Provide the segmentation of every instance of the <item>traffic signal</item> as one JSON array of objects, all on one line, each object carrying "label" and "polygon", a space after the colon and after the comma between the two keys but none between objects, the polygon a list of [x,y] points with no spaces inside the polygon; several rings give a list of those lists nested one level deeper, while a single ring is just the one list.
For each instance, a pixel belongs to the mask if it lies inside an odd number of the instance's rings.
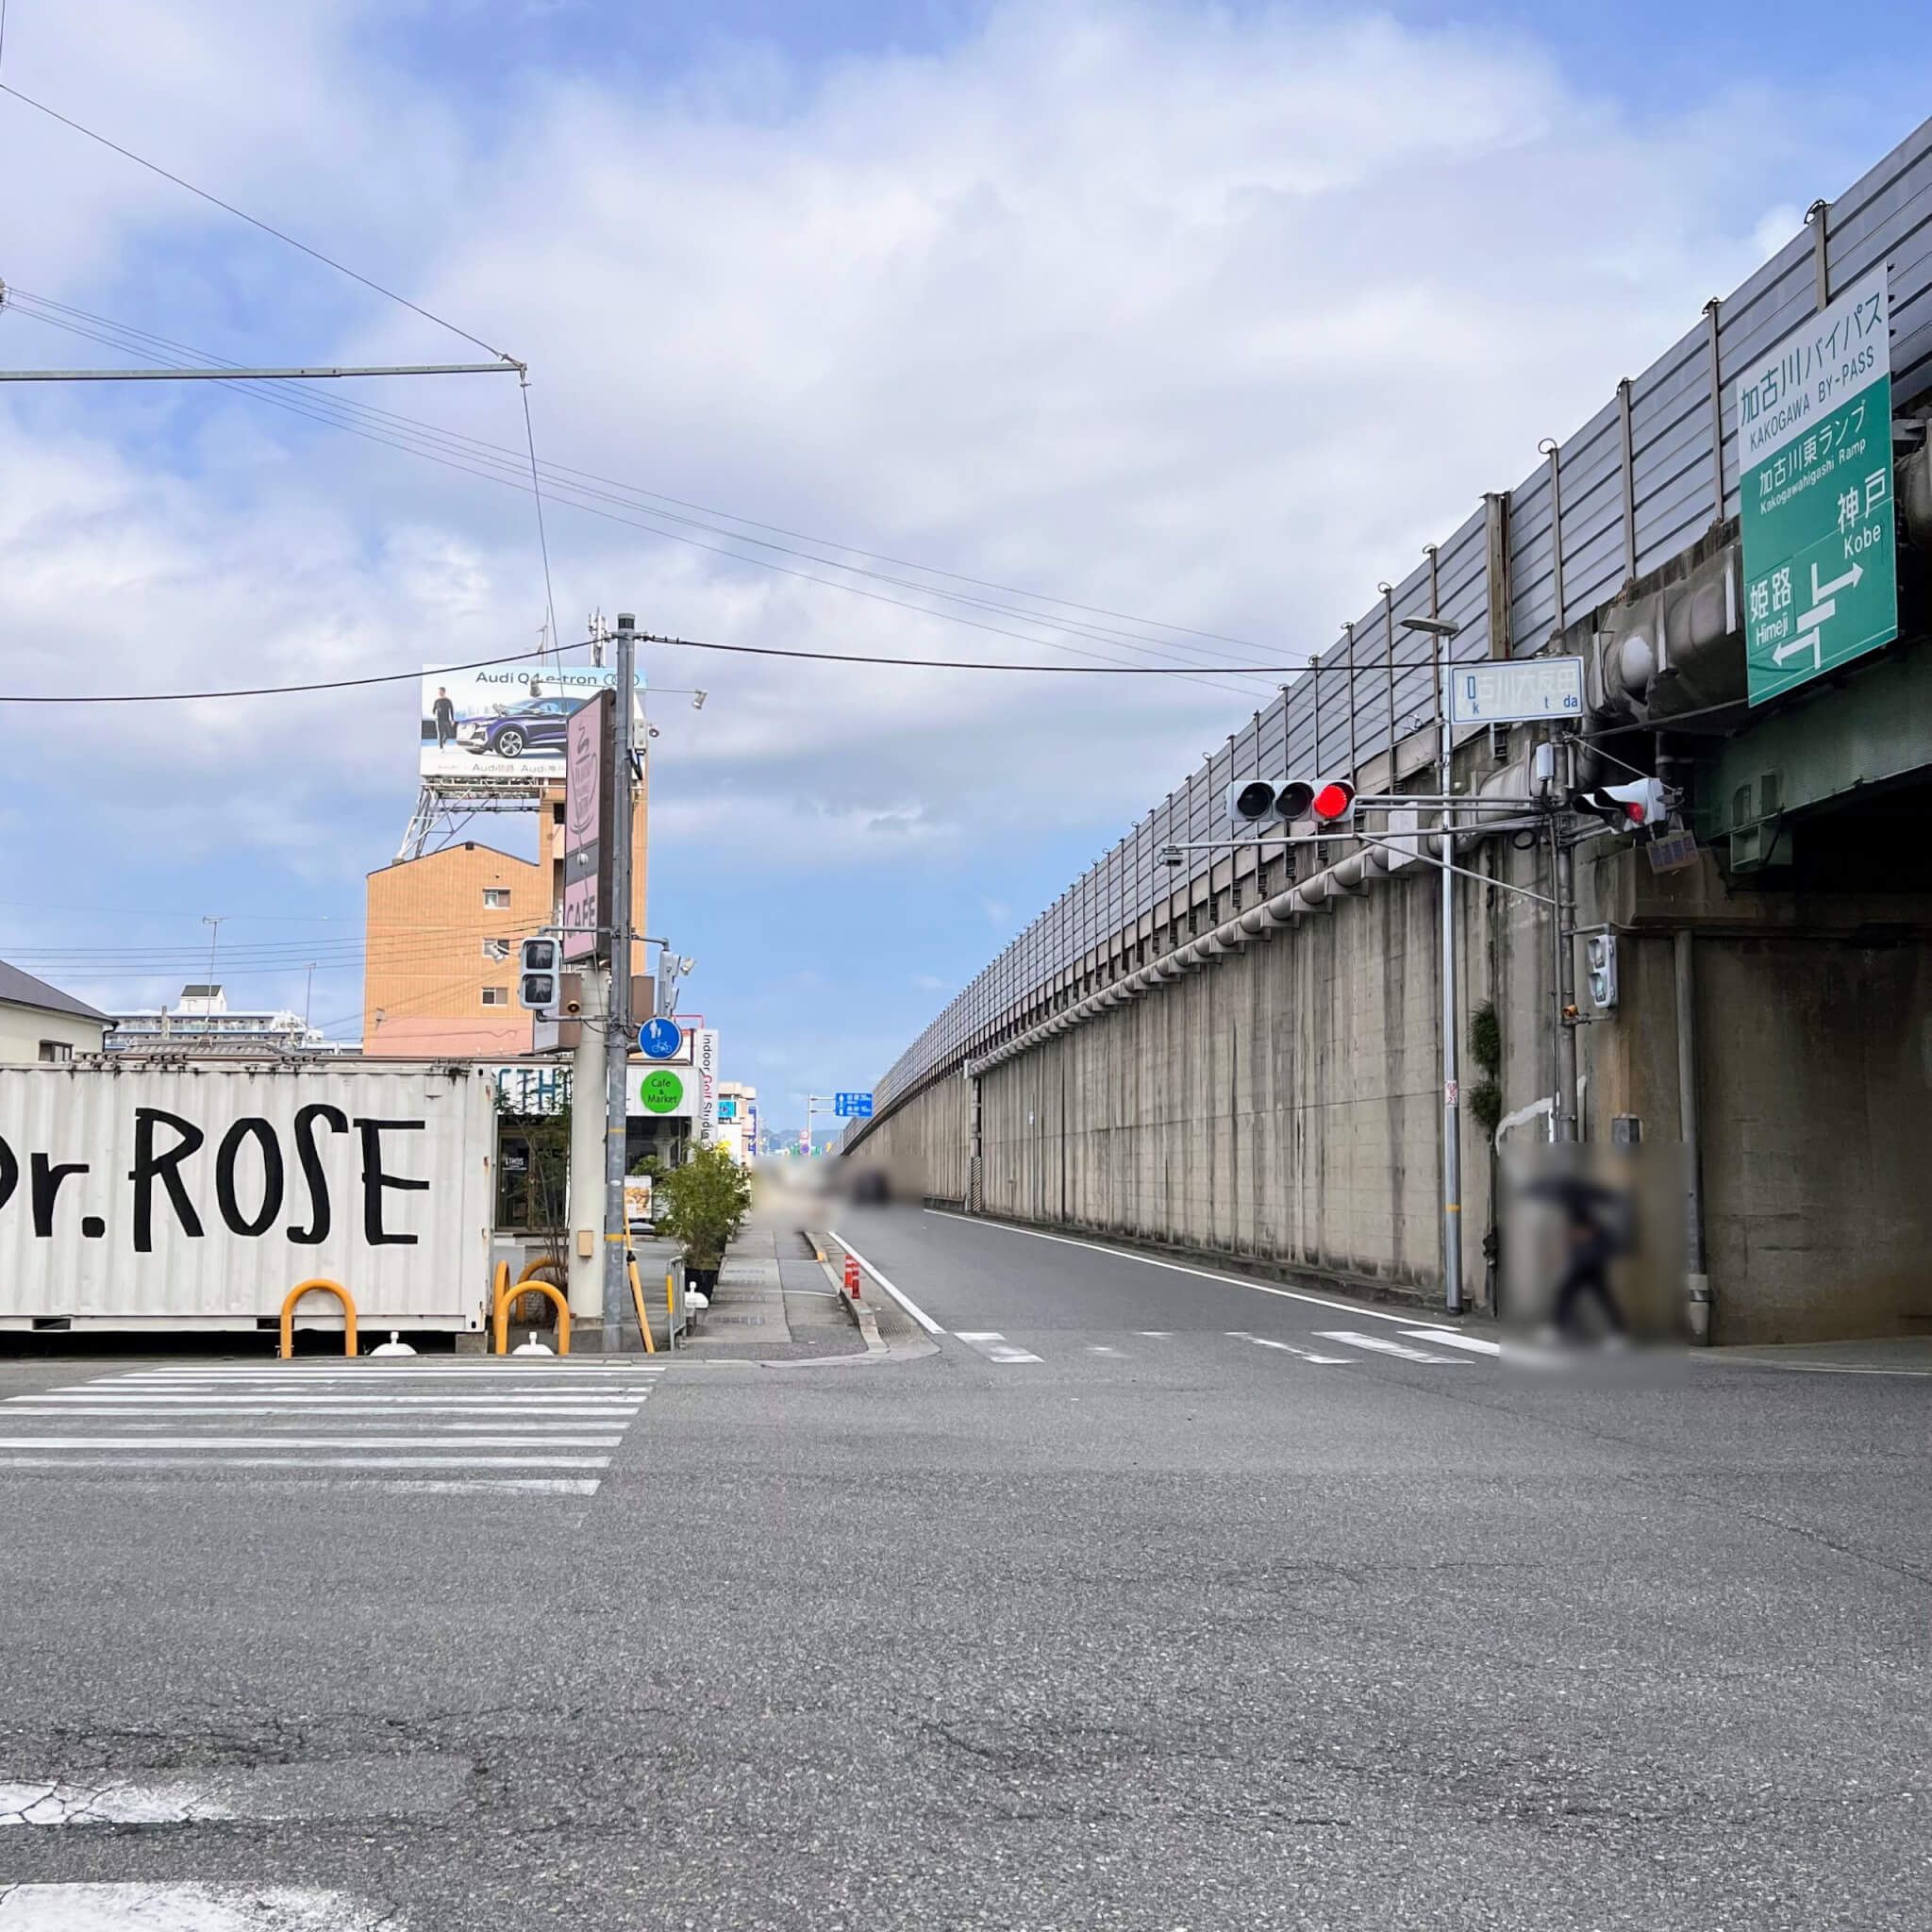
[{"label": "traffic signal", "polygon": [[1587,936],[1586,958],[1589,987],[1593,1005],[1600,1010],[1609,1010],[1617,1008],[1619,991],[1617,948],[1617,938],[1612,932]]},{"label": "traffic signal", "polygon": [[1598,816],[1617,829],[1633,833],[1658,830],[1668,823],[1672,795],[1659,779],[1643,778],[1624,784],[1597,787],[1571,792],[1569,802],[1572,809]]},{"label": "traffic signal", "polygon": [[1346,779],[1315,777],[1271,780],[1257,778],[1231,783],[1226,789],[1226,815],[1236,825],[1255,825],[1276,820],[1291,824],[1309,819],[1330,824],[1348,815],[1357,798],[1354,785]]},{"label": "traffic signal", "polygon": [[519,1005],[545,1019],[558,1019],[561,1002],[561,957],[559,941],[548,938],[528,938],[521,941],[519,967]]}]

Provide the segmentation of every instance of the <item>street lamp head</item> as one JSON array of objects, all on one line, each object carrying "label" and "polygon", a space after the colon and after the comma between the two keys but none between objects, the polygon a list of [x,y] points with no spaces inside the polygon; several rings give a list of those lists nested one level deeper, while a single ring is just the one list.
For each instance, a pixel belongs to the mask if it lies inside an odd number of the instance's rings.
[{"label": "street lamp head", "polygon": [[1178,845],[1170,845],[1163,848],[1160,855],[1162,864],[1171,868],[1179,868],[1183,862],[1183,853]]},{"label": "street lamp head", "polygon": [[635,617],[633,613],[620,612],[615,619],[616,629],[620,632],[628,632],[635,630]]},{"label": "street lamp head", "polygon": [[1399,621],[1403,627],[1444,639],[1452,639],[1458,635],[1462,626],[1455,622],[1438,618],[1416,616],[1404,616]]},{"label": "street lamp head", "polygon": [[693,972],[697,963],[694,958],[687,956],[679,958],[678,964],[678,970],[680,976],[689,974]]}]

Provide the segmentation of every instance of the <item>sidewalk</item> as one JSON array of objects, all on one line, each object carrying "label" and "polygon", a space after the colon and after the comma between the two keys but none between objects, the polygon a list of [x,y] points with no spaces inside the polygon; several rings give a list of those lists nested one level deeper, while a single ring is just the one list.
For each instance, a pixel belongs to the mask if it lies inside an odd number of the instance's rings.
[{"label": "sidewalk", "polygon": [[803,1238],[792,1228],[755,1222],[745,1227],[723,1257],[713,1304],[695,1318],[694,1331],[678,1341],[677,1353],[694,1360],[800,1360],[867,1353],[863,1340]]},{"label": "sidewalk", "polygon": [[1713,1361],[1812,1373],[1932,1377],[1932,1335],[1836,1342],[1719,1347],[1697,1352]]}]

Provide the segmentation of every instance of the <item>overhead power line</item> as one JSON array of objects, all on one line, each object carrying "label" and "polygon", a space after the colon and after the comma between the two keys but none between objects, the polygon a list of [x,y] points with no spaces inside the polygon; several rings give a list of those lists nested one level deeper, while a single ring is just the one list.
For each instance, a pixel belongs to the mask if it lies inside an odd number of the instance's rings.
[{"label": "overhead power line", "polygon": [[0,703],[56,705],[135,704],[247,698],[345,690],[406,682],[474,669],[481,669],[556,655],[553,650],[541,646],[537,650],[509,654],[498,653],[485,658],[422,670],[275,686],[192,691],[58,694],[0,693]]},{"label": "overhead power line", "polygon": [[[1206,684],[1220,675],[1253,677],[1255,664],[1214,664],[1214,652],[1186,639],[1212,639],[1258,655],[1264,646],[1033,593],[913,563],[900,566],[999,593],[1118,618],[1142,628],[1139,635],[1104,625],[1039,611],[853,563],[660,508],[667,504],[700,507],[568,466],[541,464],[552,499],[593,516],[741,562],[891,606],[1078,656],[1107,655],[820,575],[725,545],[744,545],[902,591],[1142,655],[1191,660]],[[232,387],[296,414],[520,491],[537,487],[525,453],[345,398],[252,386],[239,376]],[[9,293],[19,312],[62,330],[152,359],[155,347],[218,364],[224,358],[15,288]],[[899,560],[828,540],[800,536],[800,541],[879,561]],[[784,529],[718,510],[707,514],[783,535]],[[724,543],[706,542],[693,530],[723,539]],[[1145,633],[1163,630],[1182,633],[1165,638]]]},{"label": "overhead power line", "polygon": [[413,301],[255,216],[1,80],[0,91],[40,112],[353,280],[473,343],[503,360],[515,360],[508,353]]}]

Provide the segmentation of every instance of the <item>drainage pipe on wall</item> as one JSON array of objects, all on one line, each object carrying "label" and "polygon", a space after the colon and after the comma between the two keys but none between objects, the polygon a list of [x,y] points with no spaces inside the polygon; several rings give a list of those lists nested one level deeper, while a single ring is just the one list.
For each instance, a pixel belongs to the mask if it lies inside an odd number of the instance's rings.
[{"label": "drainage pipe on wall", "polygon": [[1701,1157],[1697,1081],[1692,935],[1687,927],[1674,934],[1675,1020],[1681,1134],[1686,1173],[1686,1257],[1688,1316],[1692,1341],[1707,1345],[1710,1338],[1710,1302],[1701,1189]]}]

